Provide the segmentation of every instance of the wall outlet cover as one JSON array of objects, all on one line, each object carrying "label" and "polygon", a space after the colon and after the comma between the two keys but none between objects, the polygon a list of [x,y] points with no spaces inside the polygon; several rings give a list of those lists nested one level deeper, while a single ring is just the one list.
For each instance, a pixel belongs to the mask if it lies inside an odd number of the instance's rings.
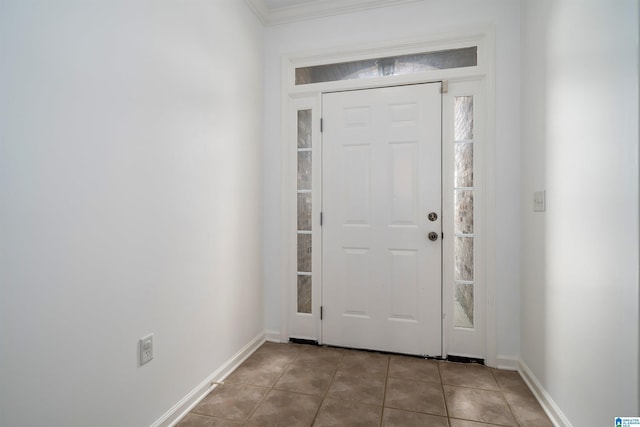
[{"label": "wall outlet cover", "polygon": [[139,339],[139,344],[140,364],[141,366],[147,363],[153,359],[153,333],[143,337]]}]

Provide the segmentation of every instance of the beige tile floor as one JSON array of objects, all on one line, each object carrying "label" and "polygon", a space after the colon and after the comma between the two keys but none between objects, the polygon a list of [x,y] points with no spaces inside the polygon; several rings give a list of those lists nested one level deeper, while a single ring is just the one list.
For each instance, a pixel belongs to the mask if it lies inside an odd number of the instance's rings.
[{"label": "beige tile floor", "polygon": [[353,350],[292,344],[267,343],[262,346],[226,379],[224,383],[209,394],[179,423],[178,427],[275,426],[391,426],[478,427],[501,426],[553,427],[538,403],[517,372],[498,370],[474,364],[464,364]]}]

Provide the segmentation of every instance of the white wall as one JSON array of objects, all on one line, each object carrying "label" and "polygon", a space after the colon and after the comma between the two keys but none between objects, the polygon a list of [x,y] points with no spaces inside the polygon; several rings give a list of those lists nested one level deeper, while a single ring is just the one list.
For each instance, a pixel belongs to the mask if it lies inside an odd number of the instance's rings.
[{"label": "white wall", "polygon": [[[243,2],[235,0],[140,0],[134,1],[68,0],[63,2],[10,0],[0,2],[0,301],[0,426],[144,426],[152,423],[264,329],[261,241],[262,27]],[[137,367],[137,338],[151,332],[155,334],[155,359],[144,367]]]},{"label": "white wall", "polygon": [[497,272],[496,285],[497,297],[498,355],[518,356],[519,347],[519,188],[519,44],[519,2],[511,0],[488,0],[480,2],[469,0],[428,0],[423,2],[384,8],[267,28],[265,32],[265,108],[264,187],[265,202],[264,235],[265,250],[266,316],[267,329],[278,331],[281,326],[280,292],[284,280],[280,268],[284,255],[280,219],[282,215],[283,199],[281,179],[283,171],[280,146],[284,142],[280,133],[281,119],[281,58],[283,54],[308,52],[319,49],[344,49],[349,46],[377,42],[387,42],[398,39],[427,37],[432,34],[474,30],[481,26],[494,25],[496,30],[497,128],[496,143],[497,157],[496,208],[497,214],[496,223],[500,225],[496,238],[497,246]]},{"label": "white wall", "polygon": [[[639,310],[638,275],[638,2],[634,0],[528,0],[523,3],[522,160],[522,323],[521,327],[522,359],[572,424],[583,427],[611,425],[614,416],[635,416],[640,415],[638,359]],[[547,212],[532,213],[532,191],[546,188]]]}]

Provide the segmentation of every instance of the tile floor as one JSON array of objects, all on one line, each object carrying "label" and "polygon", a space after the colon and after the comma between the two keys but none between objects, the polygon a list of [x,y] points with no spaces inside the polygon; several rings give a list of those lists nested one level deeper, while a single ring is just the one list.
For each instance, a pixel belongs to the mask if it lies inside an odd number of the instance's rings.
[{"label": "tile floor", "polygon": [[498,370],[474,364],[464,364],[361,351],[293,344],[277,344],[266,342],[226,379],[224,383],[209,394],[179,423],[178,427],[275,426],[397,426],[472,427],[505,426],[552,427],[552,424],[517,372]]}]

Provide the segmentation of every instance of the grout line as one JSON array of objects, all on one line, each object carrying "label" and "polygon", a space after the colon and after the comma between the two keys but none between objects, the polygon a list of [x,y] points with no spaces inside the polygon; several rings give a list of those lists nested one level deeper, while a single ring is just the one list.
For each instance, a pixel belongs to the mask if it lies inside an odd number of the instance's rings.
[{"label": "grout line", "polygon": [[491,370],[491,374],[499,388],[502,398],[507,405],[507,407],[508,407],[512,417],[519,427],[521,424],[513,409],[506,398],[505,395],[503,388],[499,384],[494,372],[494,370]]},{"label": "grout line", "polygon": [[390,366],[391,356],[388,356],[386,373],[385,378],[385,382],[383,391],[382,408],[381,414],[380,417],[380,426],[382,426],[385,409],[386,399],[386,395],[388,382],[390,370]]},{"label": "grout line", "polygon": [[[354,400],[350,400],[343,398],[337,397],[331,396],[333,397],[326,397],[332,400],[334,400],[342,402],[354,404],[360,406],[366,406],[379,409],[383,407],[381,405],[364,402]],[[416,411],[404,410],[406,411],[413,412],[418,412]],[[399,408],[391,408],[394,409],[401,409]]]},{"label": "grout line", "polygon": [[[284,354],[288,357],[293,356],[290,361],[286,363],[271,385],[269,386],[230,381],[231,384],[238,384],[266,390],[264,395],[250,412],[245,419],[240,421],[198,412],[194,408],[189,413],[210,419],[239,422],[245,426],[270,393],[275,390],[307,396],[312,396],[321,399],[312,420],[311,425],[316,421],[321,409],[329,398],[329,392],[336,379],[338,372],[348,372],[340,368],[348,352],[355,354],[360,353],[360,350],[344,349],[335,363],[336,367],[333,371],[328,385],[322,396],[287,390],[282,390],[275,387],[278,382],[296,361],[304,360],[302,351],[298,347],[298,351],[291,354]],[[448,363],[439,361],[437,366],[439,381],[442,391],[447,422],[450,427],[452,418],[448,406],[444,386],[474,390],[494,392],[498,391],[509,409],[511,415],[518,426],[522,425],[515,411],[517,405],[510,404],[506,397],[509,390],[504,389],[497,380],[496,373],[501,370],[489,369],[491,376],[498,386],[498,390],[448,384],[443,383],[442,368],[442,363]],[[382,406],[374,404],[349,400],[338,397],[330,397],[336,400],[380,409],[379,426],[382,426],[386,404],[386,397],[389,380],[397,377],[390,376],[391,355],[387,354],[386,370],[383,393]],[[398,380],[435,384],[436,382],[416,380],[405,378],[398,378]],[[399,408],[395,409],[423,414],[427,413]],[[466,420],[463,413],[461,418],[456,416],[454,419]],[[498,426],[496,423],[487,425]]]},{"label": "grout line", "polygon": [[243,427],[249,420],[255,412],[257,409],[264,401],[271,391],[271,387],[264,395],[262,398],[242,422]]},{"label": "grout line", "polygon": [[487,423],[480,421],[464,418],[454,417],[456,418],[452,418],[456,420],[468,421],[470,422],[488,426],[489,427],[515,427],[509,425],[499,424]]},{"label": "grout line", "polygon": [[228,418],[214,416],[206,414],[195,412],[193,410],[188,413],[185,416],[181,422],[189,415],[196,415],[200,417],[203,417],[215,420],[228,421],[235,423],[241,422],[242,423],[244,421],[240,421]]},{"label": "grout line", "polygon": [[[244,420],[242,422],[242,426],[245,426],[253,415],[259,406],[263,403],[266,398],[275,388],[275,386],[279,380],[284,374],[292,363],[299,357],[300,351],[298,348],[298,351],[294,358],[286,365],[270,387],[268,387],[268,390],[263,397]],[[255,351],[257,352],[260,348]],[[267,388],[266,386],[262,388]],[[251,355],[255,354],[255,352]]]},{"label": "grout line", "polygon": [[337,367],[334,371],[328,386],[324,394],[321,399],[320,403],[317,410],[313,417],[311,425],[313,425],[314,424],[319,413],[321,408],[322,408],[327,396],[332,384],[339,369],[338,369],[341,363],[344,358],[344,351],[340,352],[342,353],[340,359],[337,363]]},{"label": "grout line", "polygon": [[447,419],[447,423],[450,427],[451,424],[450,421],[450,417],[446,396],[444,389],[444,384],[443,382],[441,373],[440,368],[441,363],[439,361],[437,364],[438,373],[440,380],[440,384],[442,392],[443,402],[444,400],[445,411]]},{"label": "grout line", "polygon": [[[502,392],[502,390],[500,389],[491,389],[476,387],[466,386],[462,385],[448,384],[442,383],[443,387],[444,386],[467,389],[483,391],[496,392]],[[410,381],[419,381],[417,380],[413,380],[407,379]]]}]

